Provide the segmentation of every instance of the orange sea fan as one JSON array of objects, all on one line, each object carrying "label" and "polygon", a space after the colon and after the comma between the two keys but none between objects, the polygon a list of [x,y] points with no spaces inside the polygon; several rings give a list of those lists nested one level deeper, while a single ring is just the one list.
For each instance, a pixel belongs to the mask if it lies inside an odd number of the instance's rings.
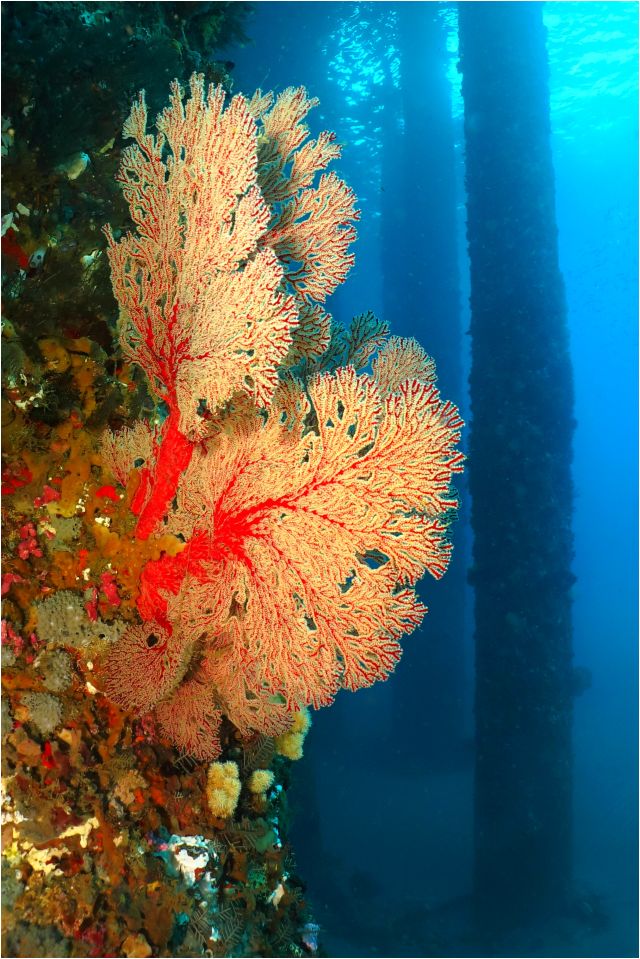
[{"label": "orange sea fan", "polygon": [[256,658],[250,663],[240,641],[241,624],[237,622],[231,624],[227,632],[218,637],[214,647],[203,662],[202,675],[207,683],[216,690],[216,695],[225,714],[232,721],[243,737],[250,738],[258,731],[266,736],[276,736],[288,728],[291,721],[291,714],[283,697],[271,693],[259,673]]},{"label": "orange sea fan", "polygon": [[263,96],[258,90],[248,105],[252,115],[261,122],[261,134],[259,142],[259,182],[263,195],[270,205],[287,200],[310,186],[317,171],[325,169],[332,161],[340,156],[341,148],[335,141],[335,134],[324,130],[316,140],[305,142],[309,133],[308,128],[302,122],[310,110],[319,104],[318,98],[309,98],[304,87],[289,87],[280,94],[274,104],[272,95]]},{"label": "orange sea fan", "polygon": [[276,253],[279,261],[285,265],[287,281],[301,299],[323,302],[345,279],[354,261],[354,255],[346,251],[357,236],[351,222],[360,216],[355,207],[355,194],[334,172],[321,174],[317,187],[301,191],[284,205],[273,221],[264,240]]},{"label": "orange sea fan", "polygon": [[322,131],[316,140],[307,140],[309,130],[302,121],[319,100],[309,98],[305,89],[289,87],[274,100],[258,91],[248,106],[258,121],[259,139],[258,183],[273,215],[267,232],[260,242],[273,248],[284,267],[287,286],[295,295],[301,320],[294,334],[295,345],[289,360],[292,364],[302,357],[312,360],[320,355],[329,344],[330,316],[319,307],[344,279],[353,263],[353,255],[347,251],[357,235],[352,224],[359,218],[354,192],[335,173],[325,174],[315,183],[316,174],[340,156],[341,149],[331,131]]},{"label": "orange sea fan", "polygon": [[293,334],[292,346],[287,358],[288,365],[293,366],[301,360],[313,361],[323,355],[330,343],[331,325],[331,317],[319,304],[311,304],[304,302],[299,305],[299,322]]},{"label": "orange sea fan", "polygon": [[126,486],[128,478],[136,462],[140,460],[150,464],[153,460],[154,452],[154,446],[158,439],[157,432],[144,420],[139,420],[131,427],[125,427],[116,433],[106,430],[102,437],[100,449],[101,457],[105,466],[122,486]]},{"label": "orange sea fan", "polygon": [[462,456],[456,449],[461,421],[454,406],[442,402],[434,385],[410,381],[384,399],[373,379],[347,368],[315,378],[305,391],[293,380],[281,384],[267,417],[245,411],[196,451],[183,477],[172,523],[189,540],[183,552],[146,565],[138,607],[149,623],[129,631],[108,658],[109,692],[119,703],[144,710],[154,707],[165,734],[184,749],[210,759],[220,711],[228,716],[244,736],[257,732],[275,736],[285,728],[292,709],[329,704],[340,687],[356,689],[388,676],[400,656],[399,638],[419,624],[425,612],[412,587],[426,569],[439,578],[447,566],[450,548],[445,535],[450,512],[457,506],[450,487],[453,474],[461,469]]},{"label": "orange sea fan", "polygon": [[[303,88],[290,88],[279,96],[233,97],[225,109],[225,93],[194,74],[186,101],[177,81],[153,135],[148,132],[144,95],[135,103],[123,132],[135,141],[124,153],[120,177],[137,231],[118,240],[107,230],[113,285],[120,307],[123,348],[146,372],[152,387],[170,413],[158,431],[141,426],[104,439],[103,457],[117,480],[125,486],[131,469],[140,470],[131,504],[140,541],[168,531],[181,549],[156,552],[140,572],[136,604],[143,624],[128,628],[104,662],[104,690],[125,709],[154,713],[160,730],[180,748],[203,760],[217,756],[221,716],[228,716],[243,736],[281,734],[297,709],[329,704],[340,688],[358,689],[388,676],[400,656],[400,638],[418,625],[426,610],[415,595],[415,582],[426,570],[439,579],[449,562],[448,526],[457,504],[451,483],[464,458],[457,448],[462,422],[455,407],[439,399],[432,362],[414,340],[386,339],[388,327],[368,313],[356,318],[348,332],[332,321],[322,304],[349,272],[357,213],[351,188],[325,168],[340,152],[329,132],[310,142],[304,118],[314,103]],[[367,367],[378,349],[372,376],[356,372]]]},{"label": "orange sea fan", "polygon": [[[240,392],[249,396],[258,406],[269,407],[282,367],[321,355],[329,343],[330,318],[320,305],[344,277],[354,260],[347,248],[356,235],[351,222],[358,218],[353,192],[333,174],[314,179],[339,152],[328,132],[305,145],[308,131],[301,121],[314,103],[302,88],[286,90],[272,105],[272,96],[233,97],[225,108],[225,90],[211,85],[205,93],[203,76],[193,74],[187,99],[177,81],[172,84],[170,102],[156,120],[157,135],[147,132],[147,111],[143,92],[134,104],[122,132],[134,142],[124,150],[119,177],[137,232],[116,239],[108,226],[105,230],[114,292],[120,306],[120,334],[124,352],[146,372],[152,390],[168,405],[169,414],[145,463],[133,509],[139,517],[135,535],[145,540],[167,516],[181,473],[221,407]],[[104,447],[113,469],[122,477],[129,437],[122,437]]]},{"label": "orange sea fan", "polygon": [[155,710],[155,715],[163,735],[170,740],[182,751],[200,760],[215,759],[220,753],[219,730],[223,714],[214,701],[214,688],[203,673],[196,673],[181,684],[169,698],[159,703]]},{"label": "orange sea fan", "polygon": [[397,391],[402,383],[414,379],[424,383],[436,383],[436,370],[434,361],[414,338],[391,336],[379,351],[373,362],[373,374],[382,393],[385,394]]},{"label": "orange sea fan", "polygon": [[124,150],[119,177],[138,232],[116,240],[108,227],[106,231],[114,292],[121,308],[121,339],[125,352],[146,371],[152,388],[178,413],[181,434],[199,433],[203,423],[197,412],[203,400],[213,411],[236,390],[249,391],[260,405],[268,405],[277,383],[277,368],[288,351],[298,314],[292,297],[280,289],[284,271],[272,249],[258,245],[267,230],[272,215],[257,186],[256,125],[243,96],[235,96],[224,110],[225,91],[211,86],[205,96],[203,77],[194,73],[190,82],[190,96],[185,102],[178,82],[172,84],[170,104],[157,119],[157,136],[147,133],[147,111],[143,93],[135,104],[122,132],[135,142]]},{"label": "orange sea fan", "polygon": [[157,703],[171,694],[184,677],[190,660],[190,649],[180,636],[172,636],[160,624],[154,623],[153,627],[142,625],[129,627],[108,654],[104,668],[104,688],[106,693],[123,708],[143,713],[148,711]]},{"label": "orange sea fan", "polygon": [[[291,383],[280,406],[277,394],[267,419],[256,416],[236,433],[221,434],[194,454],[179,490],[175,527],[183,520],[189,535],[208,542],[168,608],[168,617],[193,636],[203,636],[219,650],[218,637],[231,632],[234,638],[217,657],[220,693],[234,722],[241,711],[246,726],[247,704],[236,702],[221,674],[242,676],[244,688],[260,701],[264,722],[269,697],[280,696],[286,712],[303,705],[321,706],[330,702],[340,686],[355,689],[387,676],[400,656],[399,637],[419,623],[425,611],[411,587],[426,568],[437,578],[445,571],[451,549],[445,537],[447,516],[457,505],[449,489],[453,473],[461,469],[462,455],[454,449],[462,423],[454,406],[441,401],[434,386],[412,381],[383,401],[374,380],[348,368],[314,379],[306,394]],[[313,407],[317,424],[313,431],[302,427]]]}]

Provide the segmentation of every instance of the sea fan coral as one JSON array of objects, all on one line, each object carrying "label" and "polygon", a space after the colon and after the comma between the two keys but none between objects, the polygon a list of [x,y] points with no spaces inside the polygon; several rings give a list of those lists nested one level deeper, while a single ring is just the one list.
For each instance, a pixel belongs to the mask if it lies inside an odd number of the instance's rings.
[{"label": "sea fan coral", "polygon": [[[416,627],[426,613],[413,588],[426,569],[437,579],[445,572],[451,549],[445,533],[457,502],[450,485],[464,458],[456,448],[462,422],[455,407],[439,399],[432,362],[415,342],[394,338],[373,363],[374,375],[358,374],[383,344],[387,329],[369,313],[355,320],[349,335],[330,339],[323,302],[350,269],[355,197],[333,173],[314,178],[338,153],[331,134],[309,142],[302,120],[313,103],[303,90],[288,89],[275,101],[259,92],[250,102],[235,96],[224,110],[224,93],[193,77],[188,102],[174,83],[170,105],[158,118],[158,136],[147,135],[144,97],[138,100],[124,130],[137,141],[125,154],[121,177],[139,233],[117,240],[108,232],[114,289],[120,303],[123,344],[168,407],[168,416],[158,435],[141,426],[103,442],[104,457],[122,486],[138,471],[140,481],[132,503],[139,539],[170,531],[185,548],[149,560],[141,571],[137,605],[143,624],[129,627],[106,658],[104,687],[121,706],[143,712],[153,709],[161,731],[184,751],[203,759],[218,755],[220,722],[225,714],[242,734],[282,735],[306,706],[326,706],[340,688],[357,689],[389,676],[400,655],[399,637]],[[353,364],[298,381],[289,370],[293,358],[320,358],[324,350]]]},{"label": "sea fan coral", "polygon": [[373,374],[380,389],[383,394],[395,392],[400,388],[401,384],[410,380],[418,380],[425,383],[435,383],[436,379],[435,362],[426,353],[415,339],[402,338],[393,336],[389,338],[379,352],[373,363]]},{"label": "sea fan coral", "polygon": [[[176,557],[149,562],[143,574],[139,607],[156,621],[130,631],[111,653],[109,689],[121,704],[149,708],[177,688],[186,672],[188,652],[203,642],[209,653],[197,676],[242,732],[278,733],[290,712],[304,705],[321,706],[330,703],[340,686],[354,690],[386,677],[400,657],[399,637],[419,624],[425,611],[411,587],[426,568],[437,578],[445,571],[451,547],[445,536],[448,513],[457,506],[449,491],[452,472],[461,468],[461,454],[455,450],[460,420],[454,407],[441,401],[434,386],[410,380],[383,401],[374,380],[348,368],[319,377],[293,399],[292,389],[275,398],[267,418],[255,413],[198,448],[181,480],[173,522],[188,539],[188,547]],[[145,635],[157,640],[163,629],[175,627],[156,649],[148,649]],[[145,701],[126,698],[132,685],[144,692]],[[317,424],[313,430],[303,426],[313,410]]]},{"label": "sea fan coral", "polygon": [[190,649],[169,635],[163,627],[157,624],[153,631],[143,625],[130,627],[109,654],[109,667],[104,690],[124,708],[146,712],[159,701],[171,695],[178,684],[185,676],[189,662]]},{"label": "sea fan coral", "polygon": [[[299,326],[291,358],[317,355],[328,343],[329,316],[317,305],[344,279],[354,259],[347,249],[356,236],[351,221],[357,218],[354,193],[333,173],[313,186],[314,175],[339,153],[328,134],[302,147],[309,131],[299,122],[313,104],[302,89],[285,91],[271,108],[271,98],[254,97],[251,103],[236,95],[224,109],[225,90],[211,86],[205,95],[203,76],[193,74],[186,103],[177,80],[172,86],[169,106],[157,117],[157,136],[147,133],[147,111],[143,92],[132,109],[122,133],[135,141],[124,152],[119,177],[138,232],[117,239],[106,226],[114,293],[121,307],[120,338],[126,354],[146,371],[150,386],[170,411],[155,449],[157,461],[146,463],[134,511],[139,515],[138,536],[145,539],[163,518],[198,439],[206,432],[208,420],[234,394],[246,392],[261,406],[268,406],[278,383],[278,369],[291,347],[295,325]],[[115,472],[135,439],[148,454],[148,437],[139,428],[124,441],[110,441]],[[272,183],[270,207],[258,183]]]},{"label": "sea fan coral", "polygon": [[169,105],[157,119],[158,136],[147,133],[147,112],[143,93],[134,106],[122,132],[136,142],[125,149],[119,177],[138,232],[116,240],[107,228],[114,291],[122,309],[121,342],[131,358],[146,370],[151,385],[179,416],[181,433],[198,430],[198,405],[203,399],[213,411],[236,390],[248,389],[261,405],[269,402],[277,381],[276,369],[288,350],[296,314],[292,298],[277,291],[284,271],[270,249],[257,249],[270,221],[270,211],[257,186],[256,125],[242,96],[234,97],[225,111],[223,88],[211,88],[205,98],[202,77],[194,74],[186,105],[177,81],[173,86]]},{"label": "sea fan coral", "polygon": [[[341,685],[355,690],[387,675],[399,657],[398,637],[419,623],[425,611],[410,588],[426,568],[438,578],[446,568],[450,547],[444,536],[443,516],[456,505],[449,493],[451,471],[460,464],[461,455],[453,449],[460,421],[454,408],[440,401],[435,388],[413,382],[383,404],[374,382],[348,368],[316,379],[298,398],[298,420],[288,424],[275,402],[267,420],[256,416],[252,428],[220,437],[193,457],[178,494],[177,516],[183,515],[191,537],[207,543],[206,558],[190,565],[192,574],[170,611],[195,635],[218,636],[234,624],[239,632],[228,653],[245,676],[251,675],[254,694],[264,686],[270,695],[283,695],[290,709],[303,703],[317,706],[329,703]],[[302,428],[312,408],[317,419],[317,431]]]}]

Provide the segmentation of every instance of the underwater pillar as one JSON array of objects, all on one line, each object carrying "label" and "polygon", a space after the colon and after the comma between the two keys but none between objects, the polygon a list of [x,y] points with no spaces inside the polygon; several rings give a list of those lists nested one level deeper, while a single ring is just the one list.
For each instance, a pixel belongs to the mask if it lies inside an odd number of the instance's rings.
[{"label": "underwater pillar", "polygon": [[468,468],[472,506],[476,668],[475,900],[480,927],[490,932],[553,912],[565,899],[571,879],[572,820],[571,561],[573,391],[563,282],[559,267],[550,135],[548,69],[541,4],[536,2],[459,3],[460,61],[465,112],[467,232],[471,285],[472,367],[470,377],[472,419]]},{"label": "underwater pillar", "polygon": [[[400,87],[396,92],[390,75],[387,114],[383,159],[386,171],[382,182],[398,184],[382,193],[383,276],[384,318],[389,322],[392,334],[419,338],[436,361],[439,388],[443,397],[461,406],[464,390],[461,357],[462,334],[460,316],[455,139],[448,68],[447,29],[436,3],[397,4]],[[394,756],[404,761],[407,756],[433,768],[457,762],[463,754],[464,722],[464,635],[466,580],[464,548],[459,529],[450,567],[441,582],[422,581],[419,592],[430,611],[419,634],[407,641],[405,657],[398,667],[399,680],[394,688],[392,722]]]}]

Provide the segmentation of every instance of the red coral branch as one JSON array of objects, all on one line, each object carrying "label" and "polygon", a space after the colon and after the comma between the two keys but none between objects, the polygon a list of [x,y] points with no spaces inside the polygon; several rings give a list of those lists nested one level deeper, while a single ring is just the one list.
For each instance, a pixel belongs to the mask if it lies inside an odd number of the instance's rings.
[{"label": "red coral branch", "polygon": [[165,422],[153,471],[147,470],[143,473],[136,497],[132,503],[133,513],[139,516],[135,534],[141,539],[146,539],[169,512],[170,505],[175,496],[181,475],[188,466],[194,450],[194,444],[178,429],[178,414],[172,411]]}]

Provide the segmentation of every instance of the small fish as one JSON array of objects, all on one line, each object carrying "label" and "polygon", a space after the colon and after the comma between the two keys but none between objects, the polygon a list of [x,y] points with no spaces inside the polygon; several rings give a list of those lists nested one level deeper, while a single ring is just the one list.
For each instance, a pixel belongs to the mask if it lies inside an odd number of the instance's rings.
[{"label": "small fish", "polygon": [[66,175],[69,180],[75,180],[84,173],[90,162],[90,156],[85,152],[81,151],[74,154],[63,163],[56,167],[56,172]]},{"label": "small fish", "polygon": [[31,255],[28,261],[28,266],[33,270],[39,270],[43,265],[47,250],[47,247],[41,246],[36,249]]}]

